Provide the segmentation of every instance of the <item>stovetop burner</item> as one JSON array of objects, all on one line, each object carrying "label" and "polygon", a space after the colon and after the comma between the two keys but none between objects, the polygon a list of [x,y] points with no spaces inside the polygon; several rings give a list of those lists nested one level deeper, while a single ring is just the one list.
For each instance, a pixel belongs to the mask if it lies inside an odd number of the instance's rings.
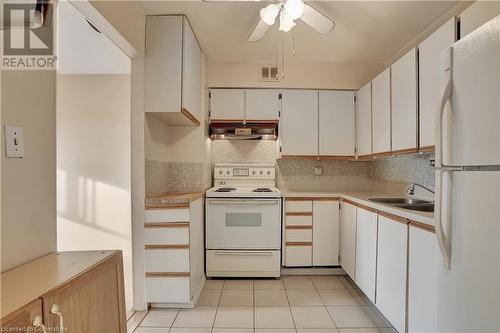
[{"label": "stovetop burner", "polygon": [[214,191],[217,192],[230,192],[236,190],[236,188],[230,187],[220,187],[222,188],[218,188],[218,189]]},{"label": "stovetop burner", "polygon": [[271,192],[273,191],[269,188],[257,188],[252,191],[254,192]]}]

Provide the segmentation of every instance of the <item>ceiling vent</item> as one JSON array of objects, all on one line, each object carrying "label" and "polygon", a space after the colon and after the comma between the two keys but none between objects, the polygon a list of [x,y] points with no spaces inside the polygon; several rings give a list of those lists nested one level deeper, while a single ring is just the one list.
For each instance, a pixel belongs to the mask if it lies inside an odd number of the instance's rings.
[{"label": "ceiling vent", "polygon": [[259,65],[259,81],[280,81],[279,70],[278,72],[278,67],[274,65]]}]

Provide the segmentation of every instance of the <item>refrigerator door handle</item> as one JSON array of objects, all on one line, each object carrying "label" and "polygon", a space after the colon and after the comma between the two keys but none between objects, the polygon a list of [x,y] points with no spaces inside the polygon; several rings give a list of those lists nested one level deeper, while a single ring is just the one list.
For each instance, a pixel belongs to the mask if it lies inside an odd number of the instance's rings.
[{"label": "refrigerator door handle", "polygon": [[452,47],[442,52],[441,57],[443,70],[443,74],[445,81],[445,88],[443,92],[438,111],[436,114],[435,131],[436,129],[435,158],[435,165],[437,169],[443,166],[443,119],[445,107],[448,101],[451,96],[452,90],[452,66],[453,48]]},{"label": "refrigerator door handle", "polygon": [[[436,237],[443,259],[444,268],[450,271],[451,265],[451,243],[450,236],[447,236],[443,227],[443,220],[446,224],[449,235],[451,235],[451,228],[449,216],[449,195],[448,186],[443,189],[443,179],[445,175],[448,177],[448,185],[451,180],[450,175],[452,171],[443,169],[439,170],[436,170],[437,181],[436,182],[436,196],[434,217]],[[445,207],[444,212],[444,219],[443,216],[443,207]]]}]

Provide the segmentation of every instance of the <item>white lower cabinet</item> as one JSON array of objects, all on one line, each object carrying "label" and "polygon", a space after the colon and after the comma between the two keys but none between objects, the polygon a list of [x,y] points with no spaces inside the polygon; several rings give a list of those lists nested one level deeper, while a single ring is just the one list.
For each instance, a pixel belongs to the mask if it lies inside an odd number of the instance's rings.
[{"label": "white lower cabinet", "polygon": [[356,252],[355,281],[358,286],[365,294],[369,298],[371,302],[375,303],[376,273],[377,247],[377,213],[358,207],[357,212]]},{"label": "white lower cabinet", "polygon": [[339,256],[339,201],[313,201],[313,250],[312,248],[313,257],[312,262],[313,266],[331,266],[339,264],[338,256]]},{"label": "white lower cabinet", "polygon": [[406,317],[406,300],[407,278],[407,252],[408,228],[407,221],[403,219],[392,219],[379,214],[378,221],[378,243],[377,266],[376,305],[380,312],[385,316],[398,332],[405,333]]},{"label": "white lower cabinet", "polygon": [[355,281],[356,244],[356,224],[357,207],[351,204],[342,201],[340,213],[340,248],[341,266],[351,279]]}]

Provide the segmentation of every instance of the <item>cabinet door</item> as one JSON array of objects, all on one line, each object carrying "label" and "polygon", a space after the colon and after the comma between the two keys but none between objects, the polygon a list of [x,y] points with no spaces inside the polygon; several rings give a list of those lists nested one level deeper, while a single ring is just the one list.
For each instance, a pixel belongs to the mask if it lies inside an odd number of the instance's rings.
[{"label": "cabinet door", "polygon": [[355,280],[356,233],[356,213],[357,207],[353,205],[343,202],[341,205],[340,215],[341,245],[340,249],[341,259],[341,266],[353,281]]},{"label": "cabinet door", "polygon": [[40,316],[42,319],[42,303],[39,298],[20,309],[5,317],[1,319],[0,328],[0,332],[37,332],[37,328],[32,325],[35,316]]},{"label": "cabinet door", "polygon": [[183,19],[184,29],[184,41],[183,45],[184,49],[183,56],[183,69],[182,92],[182,108],[193,116],[199,121],[201,118],[201,90],[202,82],[201,75],[202,53],[195,36],[189,23],[186,18]]},{"label": "cabinet door", "polygon": [[211,121],[220,120],[242,121],[245,119],[244,100],[245,93],[243,89],[211,89],[210,94],[211,95],[210,100],[210,115]]},{"label": "cabinet door", "polygon": [[357,94],[356,113],[356,136],[357,154],[358,156],[369,155],[372,153],[372,127],[371,92],[371,82],[358,90]]},{"label": "cabinet door", "polygon": [[319,155],[328,156],[345,156],[354,157],[354,92],[350,91],[319,91]]},{"label": "cabinet door", "polygon": [[413,49],[398,60],[391,66],[391,91],[392,111],[391,115],[392,123],[392,147],[393,151],[398,151],[417,148],[417,56],[416,49]]},{"label": "cabinet door", "polygon": [[437,302],[438,288],[438,272],[441,255],[434,233],[430,231],[421,229],[410,225],[409,229],[408,270],[408,333],[429,332],[437,332],[437,320],[438,306]]},{"label": "cabinet door", "polygon": [[455,27],[456,25],[455,18],[452,18],[421,43],[419,46],[419,114],[420,148],[430,148],[435,145],[435,123],[436,113],[440,105],[441,94],[443,90],[440,76],[441,70],[441,53],[455,42]]},{"label": "cabinet door", "polygon": [[378,220],[378,246],[377,269],[377,282],[376,305],[379,310],[388,320],[398,332],[405,332],[406,312],[407,264],[407,243],[408,227],[405,221],[398,221],[379,215]]},{"label": "cabinet door", "polygon": [[339,245],[339,201],[313,201],[313,266],[319,266],[338,265]]},{"label": "cabinet door", "polygon": [[377,250],[377,213],[363,209],[358,207],[357,212],[356,252],[355,281],[358,286],[373,303],[375,303],[376,268]]},{"label": "cabinet door", "polygon": [[246,120],[250,122],[254,120],[267,120],[278,121],[281,108],[280,90],[271,89],[247,89],[245,92],[245,102]]},{"label": "cabinet door", "polygon": [[318,91],[312,90],[284,90],[282,97],[281,137],[282,151],[282,155],[316,156],[318,153]]},{"label": "cabinet door", "polygon": [[391,151],[391,85],[390,68],[388,68],[372,80],[372,104],[373,126],[373,153],[382,153]]}]

